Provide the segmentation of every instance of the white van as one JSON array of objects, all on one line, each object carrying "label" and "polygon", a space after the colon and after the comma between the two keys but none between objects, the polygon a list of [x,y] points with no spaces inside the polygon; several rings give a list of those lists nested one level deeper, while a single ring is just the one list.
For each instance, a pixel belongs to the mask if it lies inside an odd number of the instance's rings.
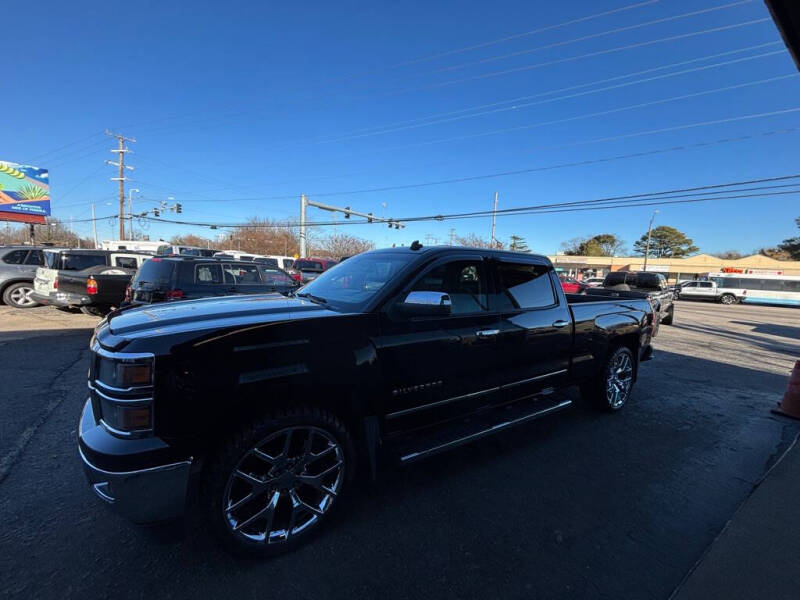
[{"label": "white van", "polygon": [[219,258],[229,258],[236,260],[251,262],[255,262],[263,265],[277,267],[286,270],[291,269],[294,262],[294,257],[275,255],[264,255],[248,253],[235,250],[225,250],[216,253],[212,256]]}]

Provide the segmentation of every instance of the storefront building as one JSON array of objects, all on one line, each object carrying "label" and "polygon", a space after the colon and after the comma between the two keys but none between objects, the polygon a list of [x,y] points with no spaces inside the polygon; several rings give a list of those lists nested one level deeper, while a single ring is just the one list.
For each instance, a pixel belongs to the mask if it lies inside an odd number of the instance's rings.
[{"label": "storefront building", "polygon": [[[727,272],[736,273],[754,273],[792,275],[800,275],[800,261],[780,261],[758,254],[736,259],[723,259],[705,254],[700,254],[685,258],[648,258],[646,271],[663,273],[670,283],[701,278],[709,273]],[[558,271],[580,280],[590,277],[601,277],[612,271],[626,270],[635,271],[645,270],[643,257],[609,257],[554,255],[549,258]]]}]

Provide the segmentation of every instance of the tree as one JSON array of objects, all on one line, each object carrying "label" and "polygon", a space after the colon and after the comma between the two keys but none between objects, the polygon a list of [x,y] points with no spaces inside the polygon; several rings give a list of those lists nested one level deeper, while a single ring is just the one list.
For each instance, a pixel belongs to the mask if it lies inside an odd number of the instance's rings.
[{"label": "tree", "polygon": [[511,251],[523,252],[530,253],[531,251],[523,237],[515,235],[512,235],[509,247]]},{"label": "tree", "polygon": [[191,246],[204,248],[208,248],[212,246],[212,242],[208,239],[203,237],[192,234],[185,235],[178,235],[174,236],[170,239],[170,243],[174,245]]},{"label": "tree", "polygon": [[771,258],[775,260],[789,260],[792,258],[788,252],[777,247],[765,247],[758,250],[758,254]]},{"label": "tree", "polygon": [[[222,244],[228,249],[238,250],[258,254],[292,256],[299,253],[299,233],[297,228],[288,226],[278,221],[274,220],[256,217],[252,217],[247,220],[248,225],[235,229],[226,242]],[[312,247],[313,233],[308,240],[308,246]]]},{"label": "tree", "polygon": [[346,256],[352,256],[375,248],[374,242],[354,236],[345,234],[334,235],[328,236],[322,239],[314,245],[313,254],[320,254],[333,257],[339,259]]},{"label": "tree", "polygon": [[[34,235],[37,243],[48,243],[61,246],[71,247],[94,248],[94,241],[87,238],[83,238],[71,231],[60,220],[53,218],[47,218],[47,223],[43,225],[34,225]],[[7,244],[17,244],[28,243],[30,238],[28,225],[11,226],[7,223],[4,227],[0,227],[0,245]]]},{"label": "tree", "polygon": [[591,256],[614,256],[623,253],[623,241],[614,234],[604,233],[585,238],[574,238],[561,244],[566,255]]},{"label": "tree", "polygon": [[728,260],[732,260],[741,259],[743,256],[743,254],[737,251],[733,250],[728,250],[716,253],[710,255],[723,259]]},{"label": "tree", "polygon": [[[800,260],[800,235],[795,237],[786,239],[778,245],[778,249],[788,254],[791,259]],[[800,216],[795,221],[799,229],[800,227]]]},{"label": "tree", "polygon": [[499,240],[495,240],[495,244],[492,244],[490,240],[481,237],[473,233],[471,233],[464,236],[456,236],[455,241],[456,245],[461,246],[480,248],[503,248],[503,244]]},{"label": "tree", "polygon": [[[697,252],[699,248],[693,245],[693,240],[689,238],[682,232],[670,226],[663,225],[655,228],[652,231],[650,246],[650,256],[657,258],[684,257]],[[641,238],[634,243],[634,250],[637,254],[644,255],[647,244],[647,232]]]}]

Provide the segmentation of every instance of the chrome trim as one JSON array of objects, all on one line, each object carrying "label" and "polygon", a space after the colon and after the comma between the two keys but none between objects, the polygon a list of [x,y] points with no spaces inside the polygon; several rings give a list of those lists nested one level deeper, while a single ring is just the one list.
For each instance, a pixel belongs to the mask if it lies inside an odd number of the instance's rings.
[{"label": "chrome trim", "polygon": [[562,328],[570,324],[570,321],[562,320],[555,320],[557,321],[553,322],[552,326],[558,328]]},{"label": "chrome trim", "polygon": [[419,452],[414,452],[401,457],[401,462],[405,462],[440,452],[459,445],[475,440],[499,430],[514,426],[536,418],[544,416],[562,409],[572,404],[571,400],[567,399],[555,405],[509,421],[505,421],[483,430],[471,434]]},{"label": "chrome trim", "polygon": [[99,342],[96,341],[91,350],[103,357],[119,360],[155,359],[155,355],[152,353],[132,353],[114,352],[106,350],[100,346]]},{"label": "chrome trim", "polygon": [[159,466],[129,471],[108,471],[95,466],[88,460],[79,445],[78,449],[80,456],[84,463],[94,471],[101,474],[111,476],[132,476],[158,472],[166,471],[186,466],[191,466],[194,457],[190,457],[186,460]]},{"label": "chrome trim", "polygon": [[120,388],[108,385],[97,378],[95,378],[94,383],[101,386],[106,390],[111,392],[122,393],[133,393],[146,391],[153,387],[152,385],[148,385],[136,387]]},{"label": "chrome trim", "polygon": [[497,335],[500,333],[499,329],[493,329],[489,330],[480,330],[475,333],[479,337],[492,337]]},{"label": "chrome trim", "polygon": [[450,398],[419,406],[409,408],[387,414],[385,418],[390,419],[397,418],[404,415],[457,401],[490,393],[498,391],[502,388],[498,386],[495,387]]},{"label": "chrome trim", "polygon": [[550,377],[567,373],[567,369],[563,369],[561,370],[552,372],[530,378],[502,385],[500,389],[506,389],[520,385],[544,379]]},{"label": "chrome trim", "polygon": [[449,398],[431,403],[393,412],[386,415],[386,419],[392,419],[423,410],[425,410],[450,403],[477,396],[503,390],[535,381],[567,373],[567,369],[563,369],[534,377],[483,390]]},{"label": "chrome trim", "polygon": [[[91,382],[87,382],[88,388],[102,398],[110,402],[127,405],[137,405],[152,404],[153,400],[153,397],[131,398],[124,398],[108,396],[93,386]],[[95,381],[95,383],[100,383],[99,381]]]},{"label": "chrome trim", "polygon": [[[111,426],[101,418],[99,422],[107,431],[113,435],[129,439],[135,439],[143,437],[149,437],[153,431],[152,426],[151,428],[126,431],[117,429]],[[151,421],[152,419],[152,411],[151,413]]]}]

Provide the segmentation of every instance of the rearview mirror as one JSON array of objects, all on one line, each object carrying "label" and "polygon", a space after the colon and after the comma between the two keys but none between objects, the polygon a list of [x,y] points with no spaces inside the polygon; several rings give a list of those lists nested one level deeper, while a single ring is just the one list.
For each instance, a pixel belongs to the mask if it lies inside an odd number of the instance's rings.
[{"label": "rearview mirror", "polygon": [[430,291],[412,291],[406,297],[399,307],[402,314],[409,317],[434,316],[448,316],[451,312],[451,300],[449,295],[445,293]]}]

